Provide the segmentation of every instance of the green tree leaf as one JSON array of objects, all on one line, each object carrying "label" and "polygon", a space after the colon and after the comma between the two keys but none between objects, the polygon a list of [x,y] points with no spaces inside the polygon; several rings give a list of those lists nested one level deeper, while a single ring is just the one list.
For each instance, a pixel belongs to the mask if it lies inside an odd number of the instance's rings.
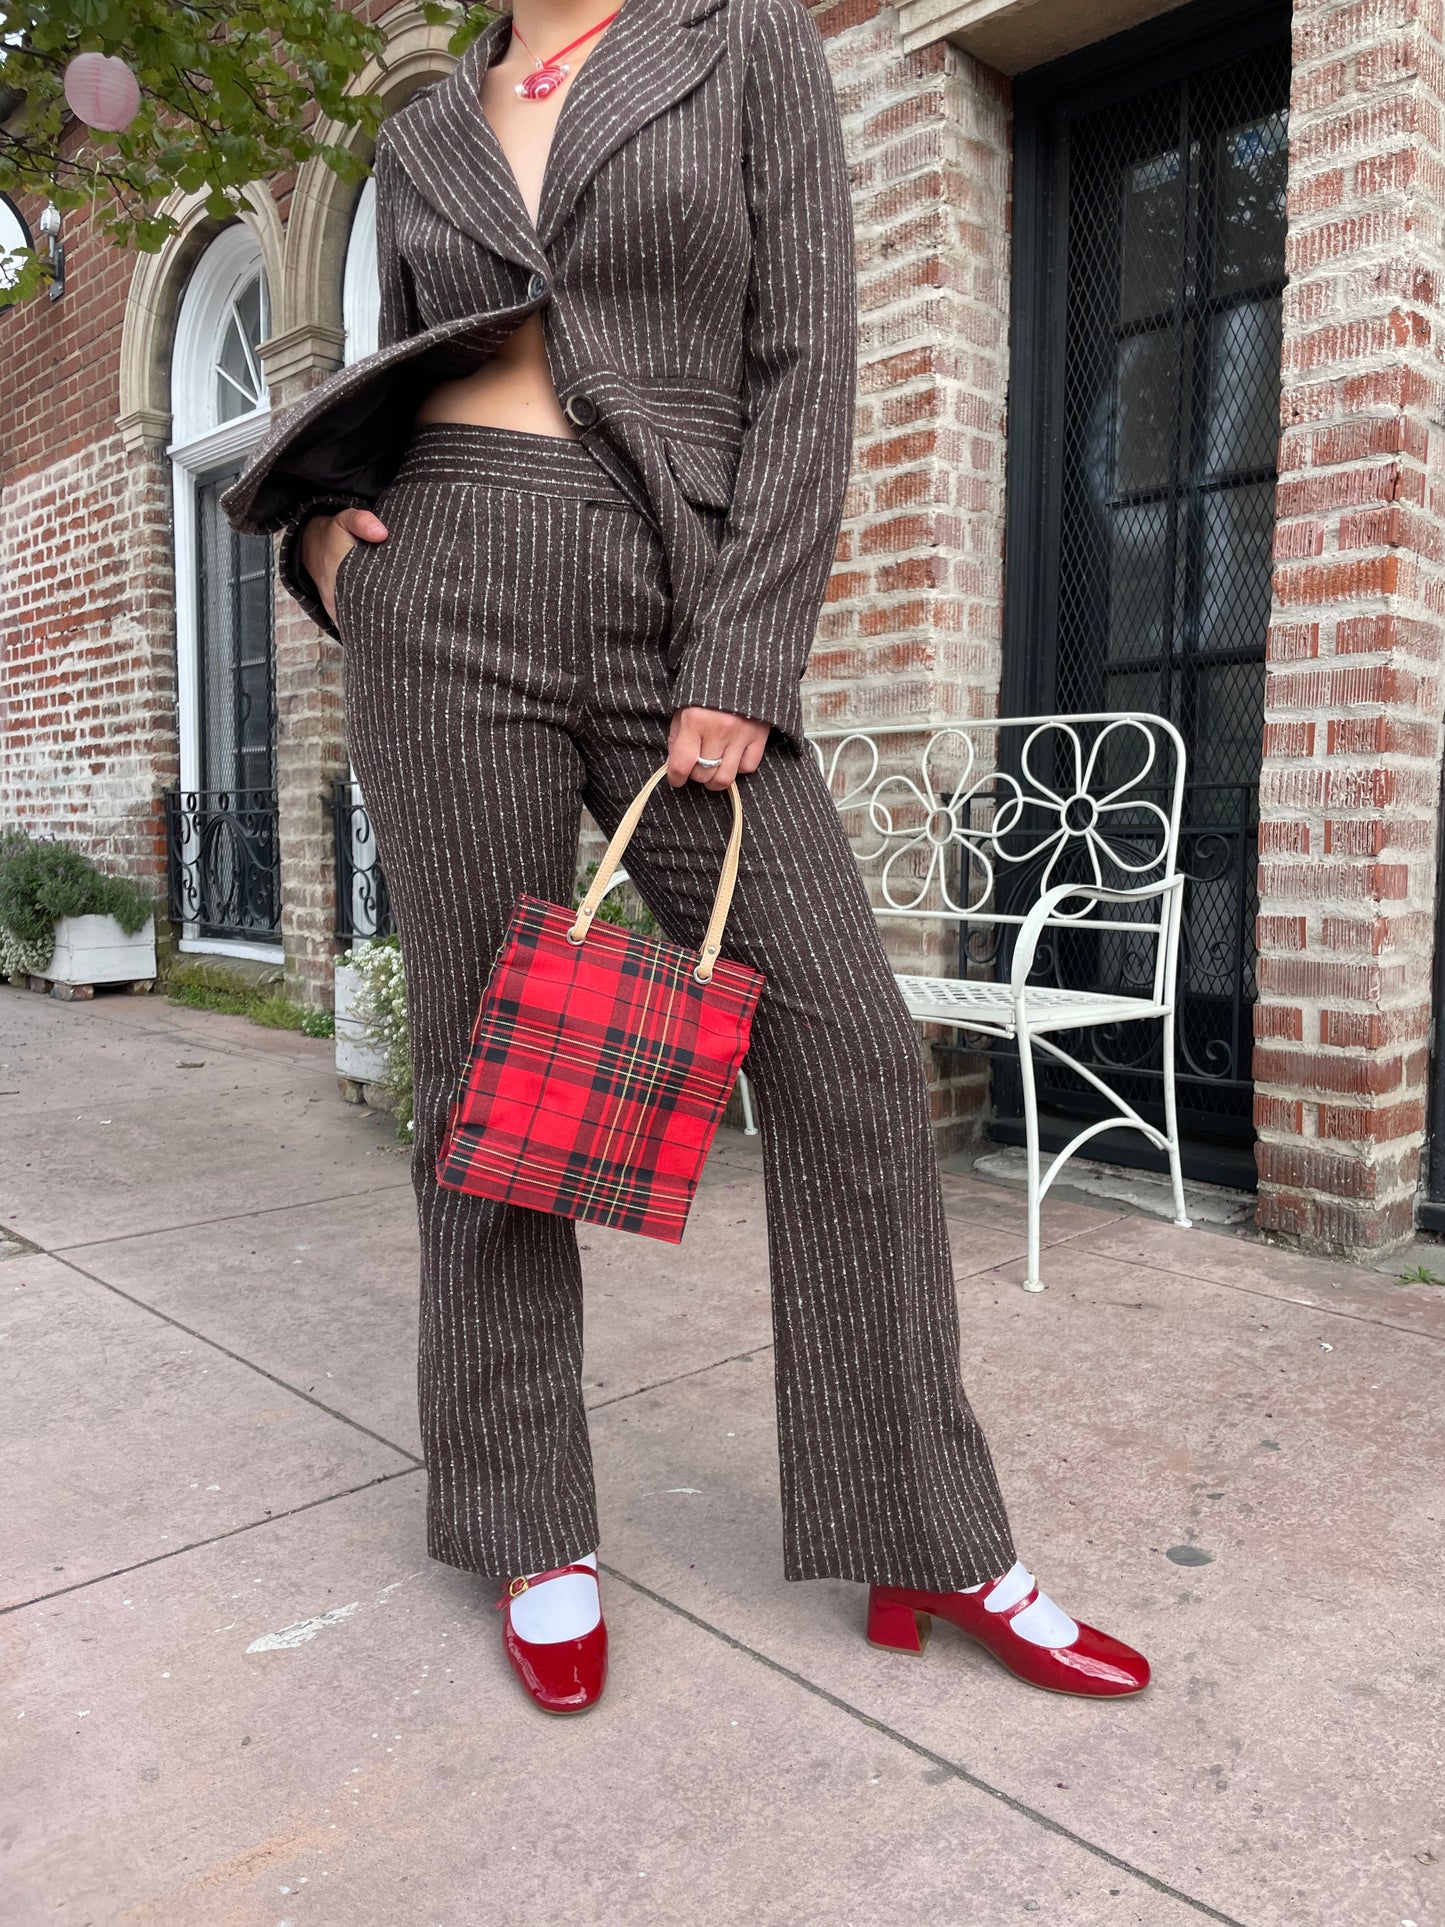
[{"label": "green tree leaf", "polygon": [[[383,28],[329,0],[0,0],[0,89],[9,90],[13,106],[0,130],[0,193],[51,197],[61,209],[93,208],[98,227],[117,245],[155,253],[178,228],[162,204],[175,189],[205,193],[212,213],[230,212],[245,187],[318,158],[349,182],[364,178],[368,165],[347,141],[369,142],[382,119],[378,99],[352,90],[358,75],[386,46]],[[64,68],[82,50],[125,58],[142,88],[142,108],[130,128],[118,134],[93,132],[77,123],[63,100]],[[423,16],[430,25],[453,24],[450,51],[459,55],[495,13],[462,0],[423,0]],[[29,298],[41,290],[48,275],[42,260],[30,257],[9,287],[0,287],[0,306]]]}]

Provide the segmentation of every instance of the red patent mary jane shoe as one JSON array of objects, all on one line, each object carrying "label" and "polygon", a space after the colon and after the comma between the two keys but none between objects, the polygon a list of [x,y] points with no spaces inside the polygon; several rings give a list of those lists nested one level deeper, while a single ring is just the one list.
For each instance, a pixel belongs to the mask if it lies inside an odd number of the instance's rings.
[{"label": "red patent mary jane shoe", "polygon": [[1036,1585],[1012,1607],[990,1612],[983,1603],[992,1589],[988,1585],[973,1593],[944,1593],[877,1585],[870,1588],[867,1633],[870,1643],[898,1651],[921,1654],[934,1615],[943,1618],[988,1649],[1009,1671],[1034,1686],[1078,1696],[1117,1698],[1138,1693],[1150,1683],[1148,1659],[1119,1640],[1079,1621],[1077,1638],[1065,1648],[1042,1647],[1021,1637],[1011,1622],[1040,1595]]},{"label": "red patent mary jane shoe", "polygon": [[526,1641],[513,1630],[511,1602],[530,1587],[567,1573],[581,1573],[598,1580],[596,1569],[585,1564],[569,1564],[529,1577],[514,1578],[496,1606],[504,1612],[504,1643],[507,1656],[524,1689],[538,1706],[552,1714],[570,1714],[588,1710],[601,1696],[607,1672],[608,1639],[605,1621],[600,1620],[591,1631],[575,1639],[543,1643]]}]

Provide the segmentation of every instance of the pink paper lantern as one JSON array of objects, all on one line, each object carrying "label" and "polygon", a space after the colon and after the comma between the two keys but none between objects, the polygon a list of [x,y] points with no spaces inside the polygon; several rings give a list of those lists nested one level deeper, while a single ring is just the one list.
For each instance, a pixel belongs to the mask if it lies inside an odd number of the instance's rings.
[{"label": "pink paper lantern", "polygon": [[141,108],[141,91],[135,75],[123,59],[92,51],[79,53],[66,66],[64,80],[64,91],[67,102],[78,118],[94,131],[118,131],[127,129]]}]

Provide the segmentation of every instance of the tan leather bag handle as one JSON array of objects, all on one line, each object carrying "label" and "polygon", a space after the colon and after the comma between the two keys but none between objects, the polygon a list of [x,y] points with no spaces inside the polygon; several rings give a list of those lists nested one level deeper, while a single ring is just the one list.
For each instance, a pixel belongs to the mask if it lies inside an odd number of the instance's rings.
[{"label": "tan leather bag handle", "polygon": [[[568,940],[577,945],[583,941],[653,790],[666,774],[669,765],[664,763],[645,783],[625,812],[601,859],[596,876],[583,899],[572,926],[567,931]],[[743,824],[741,801],[736,780],[727,789],[733,806],[733,822],[711,915],[693,975],[700,982],[710,981],[720,948],[737,876]]]}]

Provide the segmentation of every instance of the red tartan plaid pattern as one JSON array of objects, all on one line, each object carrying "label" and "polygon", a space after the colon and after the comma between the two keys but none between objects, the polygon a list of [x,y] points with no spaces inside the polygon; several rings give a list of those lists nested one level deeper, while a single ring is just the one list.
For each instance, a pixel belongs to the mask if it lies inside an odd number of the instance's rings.
[{"label": "red tartan plaid pattern", "polygon": [[752,967],[720,957],[706,985],[693,977],[697,953],[596,921],[580,946],[567,941],[576,912],[525,894],[517,899],[474,1023],[467,1060],[454,1092],[435,1172],[440,1184],[473,1194],[680,1243],[701,1170],[748,1045],[751,1021],[765,978]]}]

